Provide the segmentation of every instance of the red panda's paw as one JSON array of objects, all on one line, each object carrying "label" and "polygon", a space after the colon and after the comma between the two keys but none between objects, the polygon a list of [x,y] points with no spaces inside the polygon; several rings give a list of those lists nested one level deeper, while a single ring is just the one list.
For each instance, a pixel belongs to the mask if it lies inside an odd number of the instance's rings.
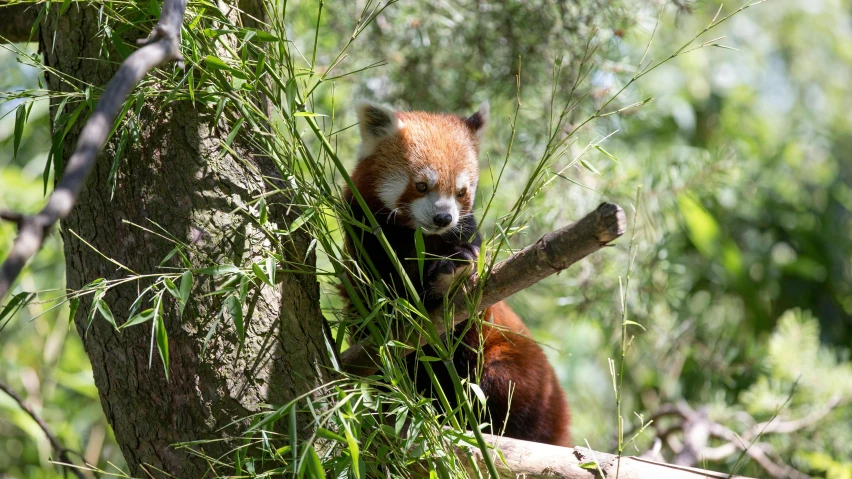
[{"label": "red panda's paw", "polygon": [[439,302],[449,291],[455,281],[461,276],[467,276],[470,272],[474,263],[478,259],[479,248],[474,245],[465,243],[454,246],[455,250],[448,258],[429,262],[433,263],[426,269],[424,277],[424,285],[429,298]]},{"label": "red panda's paw", "polygon": [[469,243],[462,243],[457,245],[456,246],[456,251],[452,258],[457,264],[456,270],[457,268],[470,266],[471,263],[476,262],[478,258],[480,249],[476,245]]}]

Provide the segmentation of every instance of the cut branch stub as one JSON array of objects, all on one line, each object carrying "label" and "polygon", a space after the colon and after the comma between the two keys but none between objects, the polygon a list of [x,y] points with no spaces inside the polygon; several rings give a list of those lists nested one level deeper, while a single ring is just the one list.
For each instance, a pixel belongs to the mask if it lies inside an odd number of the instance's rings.
[{"label": "cut branch stub", "polygon": [[[493,268],[482,286],[482,296],[476,311],[481,311],[521,290],[529,287],[547,277],[565,269],[620,237],[626,231],[626,216],[619,206],[609,203],[602,203],[598,208],[577,222],[545,235],[535,243],[514,254]],[[344,371],[354,374],[367,375],[377,372],[376,359],[376,347],[367,340],[352,346],[341,354]],[[454,326],[468,318],[467,298],[462,294],[456,294],[452,302]],[[472,276],[464,290],[473,291],[479,287],[479,277]],[[440,335],[446,332],[442,316],[438,314],[439,318],[433,321]]]}]

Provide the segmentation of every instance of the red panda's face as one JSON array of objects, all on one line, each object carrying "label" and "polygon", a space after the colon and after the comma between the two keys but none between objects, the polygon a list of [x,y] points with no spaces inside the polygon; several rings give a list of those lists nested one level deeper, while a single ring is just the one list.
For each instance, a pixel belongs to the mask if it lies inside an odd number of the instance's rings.
[{"label": "red panda's face", "polygon": [[467,119],[452,115],[417,112],[396,112],[374,104],[362,104],[358,110],[363,143],[359,155],[359,161],[351,177],[374,213],[388,213],[388,221],[422,229],[425,234],[442,234],[455,228],[462,217],[472,213],[478,178],[478,141],[488,113],[485,103],[476,114]]}]

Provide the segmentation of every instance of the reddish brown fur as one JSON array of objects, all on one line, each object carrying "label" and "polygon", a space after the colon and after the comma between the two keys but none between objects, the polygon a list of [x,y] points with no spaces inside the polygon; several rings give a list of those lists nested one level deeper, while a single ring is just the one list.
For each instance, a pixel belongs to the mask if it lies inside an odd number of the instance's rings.
[{"label": "reddish brown fur", "polygon": [[[493,432],[500,433],[508,413],[505,431],[507,436],[570,447],[569,425],[570,417],[567,401],[556,376],[544,353],[521,320],[503,301],[486,309],[482,322],[468,329],[464,341],[467,346],[456,349],[454,362],[459,374],[474,376],[477,363],[482,365],[481,387],[488,397],[489,421],[493,426]],[[484,117],[472,123],[459,116],[418,112],[396,113],[396,117],[403,123],[399,130],[376,141],[359,161],[351,177],[374,214],[394,208],[400,208],[395,225],[411,225],[404,207],[423,195],[416,190],[417,176],[426,166],[435,171],[438,177],[436,188],[444,195],[454,194],[459,173],[467,173],[471,180],[471,187],[460,201],[462,215],[472,211],[476,182],[478,178],[478,130],[484,125]],[[410,181],[395,205],[384,205],[378,192],[384,180],[394,172],[404,173]],[[351,204],[351,193],[347,189],[346,198]],[[511,409],[506,409],[511,392]],[[482,352],[481,363],[477,353],[480,348]]]},{"label": "reddish brown fur", "polygon": [[[567,447],[571,445],[569,428],[570,416],[567,400],[554,371],[541,348],[532,338],[528,329],[514,311],[504,302],[500,302],[486,309],[482,323],[481,337],[483,341],[483,367],[482,382],[493,381],[497,387],[491,388],[492,400],[498,404],[508,401],[511,381],[513,388],[508,421],[511,427],[514,418],[529,412],[535,417],[531,419],[524,417],[524,427],[528,432],[528,437],[535,437],[537,441]],[[473,330],[465,336],[465,342],[475,348],[479,345],[480,338],[479,333]],[[492,410],[492,416],[506,412]],[[495,391],[505,394],[495,398]]]},{"label": "reddish brown fur", "polygon": [[[446,195],[454,195],[455,179],[460,173],[467,173],[475,182],[478,177],[478,139],[462,118],[454,115],[419,112],[396,112],[403,125],[400,131],[379,141],[370,154],[359,160],[351,175],[352,180],[367,202],[371,210],[376,212],[385,208],[378,196],[377,189],[386,174],[391,171],[399,171],[408,175],[411,181],[395,206],[408,204],[423,195],[415,190],[415,184],[423,179],[417,178],[417,174],[427,166],[438,173],[438,191]],[[468,214],[472,211],[474,188],[468,190],[461,203],[461,214]],[[406,210],[402,209],[396,217],[403,224],[410,222]]]}]

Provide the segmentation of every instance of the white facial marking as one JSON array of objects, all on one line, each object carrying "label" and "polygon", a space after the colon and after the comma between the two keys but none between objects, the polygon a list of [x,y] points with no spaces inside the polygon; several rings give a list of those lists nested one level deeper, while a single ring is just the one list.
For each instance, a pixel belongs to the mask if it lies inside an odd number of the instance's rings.
[{"label": "white facial marking", "polygon": [[[459,206],[454,196],[441,196],[436,192],[430,192],[429,194],[412,202],[411,207],[411,216],[413,219],[416,227],[422,228],[425,234],[440,234],[450,230],[458,224],[459,216]],[[440,227],[435,224],[434,219],[437,214],[449,214],[452,218],[450,224]]]},{"label": "white facial marking", "polygon": [[407,174],[403,172],[392,172],[385,175],[379,182],[377,190],[378,195],[385,207],[391,210],[395,209],[398,201],[408,186],[409,178]]},{"label": "white facial marking", "polygon": [[438,173],[434,170],[428,167],[427,167],[422,170],[422,174],[426,177],[428,186],[431,188],[437,184],[438,178]]},{"label": "white facial marking", "polygon": [[468,173],[464,172],[462,172],[457,176],[456,183],[456,189],[457,191],[463,188],[468,187],[469,181],[470,179]]}]

